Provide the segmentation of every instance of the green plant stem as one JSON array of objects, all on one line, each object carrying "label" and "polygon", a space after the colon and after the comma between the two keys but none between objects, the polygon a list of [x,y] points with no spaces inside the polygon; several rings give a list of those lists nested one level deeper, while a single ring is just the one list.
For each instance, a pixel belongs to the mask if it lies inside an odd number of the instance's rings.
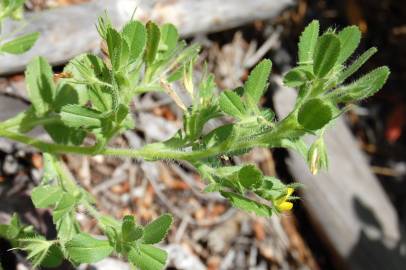
[{"label": "green plant stem", "polygon": [[279,141],[284,138],[298,138],[305,133],[298,125],[293,112],[280,122],[271,130],[259,135],[254,138],[240,138],[229,145],[225,145],[221,144],[217,146],[202,150],[194,151],[186,151],[173,149],[168,147],[162,143],[156,143],[145,146],[139,149],[127,149],[107,148],[99,150],[98,146],[85,147],[48,143],[16,132],[0,129],[0,136],[10,139],[35,147],[41,151],[55,154],[66,153],[71,153],[85,155],[94,155],[98,154],[129,157],[134,158],[143,158],[148,160],[171,159],[193,161],[213,156],[219,155],[225,152],[237,151],[243,149],[249,149],[253,147],[260,146],[266,147],[278,145]]},{"label": "green plant stem", "polygon": [[88,155],[94,155],[95,149],[93,146],[89,147],[77,146],[58,144],[50,143],[34,138],[27,136],[23,134],[3,129],[0,125],[0,136],[22,143],[32,146],[44,152],[52,153],[56,154],[59,153],[70,153]]}]

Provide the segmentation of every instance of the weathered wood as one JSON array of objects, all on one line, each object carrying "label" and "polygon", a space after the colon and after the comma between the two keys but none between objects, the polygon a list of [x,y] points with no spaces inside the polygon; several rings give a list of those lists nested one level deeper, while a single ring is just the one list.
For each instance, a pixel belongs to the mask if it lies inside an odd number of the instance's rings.
[{"label": "weathered wood", "polygon": [[[177,26],[184,37],[199,33],[213,32],[231,28],[259,19],[268,19],[275,16],[288,6],[293,4],[295,0],[206,0],[202,1],[188,0],[138,1],[132,0],[106,0],[102,1],[96,1],[80,5],[48,10],[27,15],[28,26],[24,29],[24,33],[35,31],[41,32],[41,37],[32,49],[27,53],[21,56],[3,55],[0,64],[0,75],[23,71],[25,66],[33,56],[41,55],[46,57],[52,64],[56,65],[64,63],[80,53],[97,50],[99,46],[99,38],[95,26],[98,16],[107,10],[114,23],[118,26],[123,25],[131,16],[133,10],[137,7],[135,17],[144,21],[151,19],[160,23],[171,22]],[[20,25],[15,22],[7,22],[5,26],[5,32],[9,32]]]},{"label": "weathered wood", "polygon": [[[403,238],[402,230],[399,226],[396,212],[384,191],[377,178],[373,175],[367,162],[351,132],[342,119],[338,119],[333,128],[326,133],[325,137],[330,163],[328,171],[312,175],[302,157],[293,151],[289,151],[288,167],[295,180],[306,185],[302,191],[303,201],[310,216],[326,239],[329,245],[339,257],[344,267],[355,269],[406,269],[406,258],[401,255],[400,244]],[[285,116],[292,109],[297,93],[292,89],[282,87],[275,95],[274,100],[277,113],[280,117]]]}]

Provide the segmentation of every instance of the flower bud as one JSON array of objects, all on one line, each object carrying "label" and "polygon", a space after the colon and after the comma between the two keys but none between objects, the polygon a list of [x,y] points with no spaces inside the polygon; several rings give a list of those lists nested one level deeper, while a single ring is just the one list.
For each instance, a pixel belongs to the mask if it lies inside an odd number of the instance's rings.
[{"label": "flower bud", "polygon": [[320,169],[324,169],[328,167],[328,161],[326,149],[323,138],[321,137],[315,141],[311,146],[308,152],[308,165],[311,172],[311,173],[315,175]]}]

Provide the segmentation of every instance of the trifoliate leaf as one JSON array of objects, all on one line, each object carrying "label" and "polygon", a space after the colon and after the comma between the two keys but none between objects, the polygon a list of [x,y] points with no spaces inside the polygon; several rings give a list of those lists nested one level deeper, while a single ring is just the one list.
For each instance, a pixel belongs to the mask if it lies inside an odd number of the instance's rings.
[{"label": "trifoliate leaf", "polygon": [[127,24],[124,27],[122,31],[122,35],[123,37],[127,42],[129,46],[130,61],[135,61],[142,53],[144,49],[146,42],[146,33],[145,26],[141,23],[137,21],[132,21]]},{"label": "trifoliate leaf", "polygon": [[74,261],[80,263],[94,263],[99,261],[109,256],[113,251],[113,247],[110,245],[108,240],[100,240],[93,237],[88,234],[81,233],[74,236],[72,240],[71,240],[66,244],[66,248],[70,258]]},{"label": "trifoliate leaf", "polygon": [[33,189],[31,194],[31,198],[35,207],[38,208],[45,208],[55,204],[60,200],[63,195],[63,190],[58,186],[54,186],[47,185],[43,186],[39,186]]},{"label": "trifoliate leaf", "polygon": [[269,77],[272,67],[272,62],[268,59],[264,59],[252,70],[244,87],[245,91],[244,90],[245,95],[249,101],[255,105],[259,102],[264,93],[266,89]]},{"label": "trifoliate leaf", "polygon": [[322,100],[317,98],[315,98],[310,100],[303,104],[298,113],[298,123],[308,130],[317,130],[323,127],[331,120],[333,116],[332,114],[332,110],[329,105]]},{"label": "trifoliate leaf", "polygon": [[262,185],[263,177],[262,173],[253,165],[245,165],[238,173],[238,177],[239,181],[245,188],[249,189],[254,187],[258,187]]},{"label": "trifoliate leaf", "polygon": [[298,46],[299,48],[299,63],[302,64],[309,64],[313,60],[313,56],[319,33],[319,23],[317,20],[313,20],[305,29],[301,34]]},{"label": "trifoliate leaf", "polygon": [[389,67],[384,66],[376,69],[363,76],[354,82],[349,85],[340,88],[336,90],[336,95],[335,102],[346,102],[356,100],[361,100],[367,98],[371,96],[381,89],[385,83],[390,73]]},{"label": "trifoliate leaf", "polygon": [[360,68],[361,68],[364,63],[377,52],[377,50],[374,46],[366,51],[359,57],[348,67],[340,74],[338,79],[337,82],[339,84],[343,82],[349,77],[353,74]]},{"label": "trifoliate leaf", "polygon": [[138,250],[134,248],[131,249],[128,255],[128,259],[133,265],[137,267],[141,270],[160,270],[164,269],[166,263],[167,257],[167,253],[163,250],[153,246],[149,245],[141,244]]},{"label": "trifoliate leaf", "polygon": [[152,65],[156,57],[160,40],[160,31],[158,26],[154,23],[150,21],[149,21],[146,26],[147,32],[147,36],[146,51],[144,57],[144,59],[148,66]]},{"label": "trifoliate leaf", "polygon": [[26,78],[28,95],[33,106],[34,107],[36,116],[40,117],[44,115],[51,107],[55,93],[55,88],[53,80],[53,73],[51,67],[45,59],[41,57],[35,57],[28,65],[25,74]]},{"label": "trifoliate leaf", "polygon": [[27,34],[16,38],[1,45],[0,48],[0,52],[8,53],[13,54],[21,54],[29,50],[34,44],[37,40],[39,36],[39,32],[35,32],[33,33]]},{"label": "trifoliate leaf", "polygon": [[336,63],[340,64],[344,63],[354,52],[355,50],[358,46],[361,38],[361,33],[358,27],[356,26],[350,26],[345,28],[338,33],[338,39],[339,37],[341,47],[339,56]]},{"label": "trifoliate leaf", "polygon": [[231,204],[235,207],[241,209],[245,211],[254,212],[256,215],[261,216],[269,217],[271,216],[273,212],[272,208],[266,205],[247,198],[235,193],[222,191],[221,194],[230,201]]},{"label": "trifoliate leaf", "polygon": [[148,244],[154,244],[159,242],[163,240],[168,232],[173,221],[172,215],[168,214],[164,214],[159,217],[144,227],[144,234],[142,238],[143,243]]},{"label": "trifoliate leaf", "polygon": [[238,96],[235,92],[231,91],[226,91],[221,93],[219,100],[220,109],[224,112],[229,115],[240,119],[243,118],[243,117],[245,113],[245,109],[244,105],[241,100],[240,96]]},{"label": "trifoliate leaf", "polygon": [[313,72],[317,77],[322,78],[326,76],[329,72],[335,65],[340,54],[340,41],[336,34],[328,33],[323,35],[318,39],[315,50],[314,55],[314,61]]}]

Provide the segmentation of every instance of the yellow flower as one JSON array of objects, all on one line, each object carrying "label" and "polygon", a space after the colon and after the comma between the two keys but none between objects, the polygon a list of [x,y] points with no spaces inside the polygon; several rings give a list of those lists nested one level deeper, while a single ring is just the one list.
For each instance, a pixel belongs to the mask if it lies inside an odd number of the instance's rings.
[{"label": "yellow flower", "polygon": [[288,187],[285,195],[277,200],[276,199],[275,206],[280,212],[283,212],[291,210],[293,206],[293,203],[289,202],[290,197],[294,191],[294,189],[290,187]]}]

